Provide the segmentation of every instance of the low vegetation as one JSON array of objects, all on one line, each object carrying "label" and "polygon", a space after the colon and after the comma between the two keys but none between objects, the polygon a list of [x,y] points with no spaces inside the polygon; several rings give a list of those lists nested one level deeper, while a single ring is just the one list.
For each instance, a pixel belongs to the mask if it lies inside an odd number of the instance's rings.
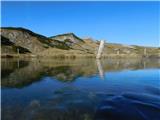
[{"label": "low vegetation", "polygon": [[[72,33],[68,33],[50,37],[46,37],[42,35],[33,32],[24,28],[23,28],[4,27],[6,28],[1,28],[1,57],[43,57],[64,58],[77,58],[86,57],[95,58],[99,44],[99,41],[97,41],[91,38],[83,39],[78,37]],[[154,57],[159,58],[160,48],[152,47],[146,47],[142,46],[130,45],[131,46],[126,45],[111,43],[105,43],[104,49],[103,51],[102,58],[126,58],[130,57],[131,58]]]}]

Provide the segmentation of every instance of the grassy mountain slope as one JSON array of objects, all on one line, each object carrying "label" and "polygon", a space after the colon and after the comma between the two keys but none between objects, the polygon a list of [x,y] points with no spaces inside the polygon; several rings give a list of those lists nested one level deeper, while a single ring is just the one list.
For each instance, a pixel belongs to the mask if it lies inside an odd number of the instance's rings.
[{"label": "grassy mountain slope", "polygon": [[[45,50],[46,49],[50,47],[54,47],[62,49],[69,49],[69,46],[65,45],[64,43],[57,40],[54,40],[41,35],[33,32],[27,29],[21,28],[16,28],[8,27],[4,27],[6,28],[1,28],[1,37],[3,41],[8,41],[13,43],[14,45],[19,46],[23,48],[28,50],[31,53],[37,54],[38,53]],[[4,42],[1,42],[2,46],[4,45],[5,46]]]},{"label": "grassy mountain slope", "polygon": [[[8,54],[13,56],[17,54],[17,50],[20,55],[32,55],[44,57],[63,57],[61,58],[68,57],[83,57],[81,56],[88,57],[95,57],[97,53],[97,50],[99,45],[99,41],[94,40],[90,38],[84,39],[78,37],[74,34],[72,33],[68,33],[50,37],[46,37],[42,35],[33,32],[27,29],[23,28],[22,28],[5,27],[1,28],[1,56],[6,55]],[[119,44],[109,43],[105,43],[103,54],[102,56],[107,57],[118,57],[116,56],[123,57],[135,57],[139,56],[144,57],[142,56],[158,57],[160,52],[160,48],[152,47],[145,47],[133,45],[131,46]]]}]

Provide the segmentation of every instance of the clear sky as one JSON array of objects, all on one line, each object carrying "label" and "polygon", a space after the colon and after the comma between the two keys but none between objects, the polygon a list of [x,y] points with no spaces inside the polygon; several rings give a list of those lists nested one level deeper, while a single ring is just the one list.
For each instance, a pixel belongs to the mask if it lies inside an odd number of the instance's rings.
[{"label": "clear sky", "polygon": [[103,39],[107,40],[108,42],[117,43],[127,44],[132,45],[159,46],[160,42],[159,41],[160,37],[159,32],[160,2],[52,2],[35,2],[31,1],[29,2],[2,2],[2,13],[1,19],[2,17],[1,26],[4,27],[23,27],[31,30],[34,32],[47,36],[51,36],[59,34],[71,32],[75,33],[78,37],[91,37],[98,40]]}]

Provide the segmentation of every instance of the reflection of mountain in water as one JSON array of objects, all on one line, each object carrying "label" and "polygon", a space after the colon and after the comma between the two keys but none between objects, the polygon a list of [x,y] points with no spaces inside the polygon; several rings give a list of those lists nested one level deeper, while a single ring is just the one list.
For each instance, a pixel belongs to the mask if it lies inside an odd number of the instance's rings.
[{"label": "reflection of mountain in water", "polygon": [[29,60],[9,59],[2,59],[2,83],[1,83],[3,87],[23,87],[37,81],[41,80],[39,79],[45,76],[49,76],[61,81],[67,82],[68,81],[72,81],[79,77],[84,76],[91,76],[96,74],[99,72],[100,75],[103,75],[103,72],[116,71],[118,71],[126,69],[136,70],[137,69],[158,68],[160,67],[157,59],[148,60],[134,59],[130,60],[118,59],[120,60],[112,59],[107,59],[99,61],[98,62],[94,59],[67,59],[63,60],[55,59],[50,59],[46,60],[42,59],[41,60],[35,59]]}]

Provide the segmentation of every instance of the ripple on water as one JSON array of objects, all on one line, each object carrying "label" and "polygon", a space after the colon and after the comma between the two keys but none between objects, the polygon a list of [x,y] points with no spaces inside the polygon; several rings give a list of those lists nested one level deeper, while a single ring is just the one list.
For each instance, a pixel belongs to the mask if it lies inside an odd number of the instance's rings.
[{"label": "ripple on water", "polygon": [[127,93],[123,93],[122,95],[111,97],[113,98],[107,98],[101,102],[96,111],[96,119],[109,120],[159,120],[160,118],[160,97],[158,96],[145,94]]},{"label": "ripple on water", "polygon": [[[152,86],[145,86],[145,90],[148,91],[146,92],[156,96],[160,96],[160,88],[159,88]],[[160,84],[159,83],[159,85],[160,85]]]}]

